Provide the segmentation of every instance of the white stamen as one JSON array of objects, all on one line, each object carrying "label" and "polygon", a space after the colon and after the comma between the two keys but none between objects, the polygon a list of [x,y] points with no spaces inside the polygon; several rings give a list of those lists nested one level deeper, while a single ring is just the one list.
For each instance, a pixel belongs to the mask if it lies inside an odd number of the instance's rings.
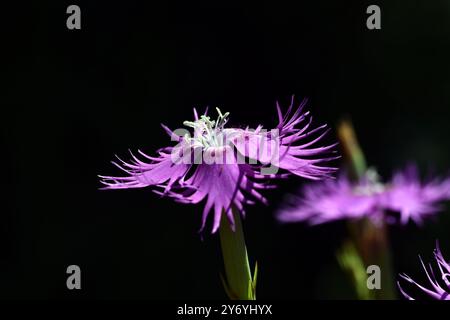
[{"label": "white stamen", "polygon": [[384,192],[385,188],[384,184],[380,182],[380,177],[375,169],[371,168],[369,168],[366,172],[365,176],[366,180],[366,184],[362,186],[360,185],[354,188],[355,195],[356,194],[363,195],[367,195],[369,196],[375,194]]},{"label": "white stamen", "polygon": [[228,120],[229,112],[222,114],[219,108],[216,108],[219,117],[215,120],[211,120],[209,116],[203,115],[196,121],[184,121],[183,124],[194,129],[194,133],[193,137],[185,136],[184,140],[190,143],[190,144],[202,146],[203,148],[207,148],[213,146],[217,147],[221,146],[222,142],[220,140],[223,129]]}]

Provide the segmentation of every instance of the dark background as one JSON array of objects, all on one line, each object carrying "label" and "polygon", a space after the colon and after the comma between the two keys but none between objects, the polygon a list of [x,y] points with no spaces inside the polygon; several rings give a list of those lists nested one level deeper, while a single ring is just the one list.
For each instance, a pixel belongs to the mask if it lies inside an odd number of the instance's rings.
[{"label": "dark background", "polygon": [[[172,128],[180,128],[182,121],[192,118],[192,107],[218,106],[231,113],[231,124],[256,126],[261,123],[268,127],[275,124],[275,99],[287,105],[291,95],[310,98],[310,108],[317,124],[328,123],[334,127],[345,114],[351,117],[368,160],[387,180],[393,170],[413,160],[426,172],[447,173],[449,160],[450,46],[450,6],[447,1],[409,1],[405,0],[354,4],[341,1],[296,1],[295,5],[266,1],[246,5],[229,1],[189,2],[182,4],[143,4],[139,1],[58,1],[53,3],[21,4],[3,12],[2,77],[6,80],[1,98],[2,204],[0,219],[0,298],[85,298],[220,299],[225,297],[219,277],[222,267],[218,236],[206,234],[202,241],[197,233],[202,206],[188,206],[161,199],[150,190],[100,191],[97,174],[118,174],[110,162],[115,154],[127,158],[128,149],[150,153],[171,143],[159,124],[163,122]],[[301,299],[332,298],[354,298],[347,280],[337,267],[333,254],[346,236],[345,223],[335,223],[312,228],[302,225],[278,225],[272,215],[284,194],[305,182],[300,178],[281,183],[278,190],[266,193],[272,205],[250,207],[245,222],[247,242],[251,258],[259,263],[258,297]],[[414,225],[390,227],[396,272],[406,272],[423,280],[417,253],[431,261],[435,239],[440,239],[443,250],[450,258],[449,213],[448,209],[420,228]],[[69,291],[66,287],[66,267],[72,264],[80,265],[82,272],[82,291]],[[366,7],[377,3],[382,9],[382,30],[366,29]],[[66,29],[66,9],[71,3],[81,6],[82,30]]]}]

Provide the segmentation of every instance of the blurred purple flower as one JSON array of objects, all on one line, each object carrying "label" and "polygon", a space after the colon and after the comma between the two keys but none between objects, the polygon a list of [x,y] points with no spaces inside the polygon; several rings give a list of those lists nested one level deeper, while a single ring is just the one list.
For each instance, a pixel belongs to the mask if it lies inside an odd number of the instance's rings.
[{"label": "blurred purple flower", "polygon": [[[421,257],[419,256],[422,266],[429,281],[431,285],[431,289],[425,287],[416,282],[412,278],[405,274],[400,274],[401,278],[416,286],[429,296],[434,299],[439,300],[450,300],[450,264],[446,262],[437,243],[434,252],[434,257],[437,263],[439,271],[439,276],[437,278],[431,265],[432,264],[428,264],[428,270]],[[399,289],[404,296],[406,298],[410,300],[416,300],[405,292],[398,281],[398,285]],[[441,281],[442,279],[442,283],[438,282],[439,277]]]},{"label": "blurred purple flower", "polygon": [[[337,156],[323,157],[324,154],[337,152],[333,149],[336,144],[311,148],[330,130],[322,126],[309,130],[312,118],[308,112],[304,112],[305,99],[295,111],[293,98],[290,106],[284,117],[277,102],[279,123],[276,129],[266,132],[261,125],[254,130],[237,128],[225,128],[229,113],[222,114],[218,108],[218,120],[211,120],[206,112],[200,118],[194,108],[194,122],[185,121],[184,125],[193,129],[193,134],[185,130],[180,137],[178,130],[172,131],[163,125],[163,127],[178,145],[161,148],[156,157],[149,156],[138,150],[139,154],[146,162],[133,155],[129,163],[119,159],[120,163],[112,162],[128,175],[122,177],[100,176],[104,189],[117,189],[140,188],[150,186],[158,188],[155,192],[163,196],[170,197],[181,203],[197,203],[206,200],[202,216],[201,231],[204,228],[209,212],[214,211],[212,233],[216,232],[220,224],[222,213],[224,209],[230,224],[234,229],[234,219],[231,210],[232,206],[244,215],[244,204],[252,204],[256,201],[267,203],[260,190],[275,187],[269,184],[271,179],[285,177],[290,174],[316,180],[329,177],[337,169],[320,164],[335,159]],[[278,173],[278,169],[284,169],[284,173]]]},{"label": "blurred purple flower", "polygon": [[434,179],[427,182],[421,182],[416,166],[409,166],[406,170],[396,173],[390,183],[382,184],[373,170],[368,170],[364,178],[356,183],[351,182],[345,175],[341,175],[337,180],[330,180],[305,186],[300,195],[295,195],[289,200],[287,205],[281,208],[278,213],[278,220],[285,222],[307,221],[311,224],[318,224],[341,219],[358,219],[366,216],[376,222],[382,220],[390,223],[398,220],[387,214],[385,210],[398,212],[400,216],[400,224],[406,224],[410,219],[420,225],[424,219],[440,210],[439,201],[450,200],[450,176],[444,180]]},{"label": "blurred purple flower", "polygon": [[395,211],[400,213],[400,222],[405,225],[410,219],[418,224],[422,224],[423,219],[438,212],[441,209],[439,201],[450,200],[450,176],[442,180],[435,178],[423,183],[421,182],[417,168],[413,166],[410,166],[403,172],[396,173],[386,191],[380,199],[381,206],[388,210]]}]

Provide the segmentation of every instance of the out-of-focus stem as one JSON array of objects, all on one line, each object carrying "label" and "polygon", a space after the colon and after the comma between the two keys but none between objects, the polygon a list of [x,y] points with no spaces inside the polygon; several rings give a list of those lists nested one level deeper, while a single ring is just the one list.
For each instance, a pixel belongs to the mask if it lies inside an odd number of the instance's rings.
[{"label": "out-of-focus stem", "polygon": [[[395,299],[394,280],[391,264],[391,256],[386,225],[384,221],[375,224],[370,220],[366,218],[360,221],[354,222],[349,222],[349,229],[352,240],[356,247],[360,257],[364,263],[366,267],[370,265],[378,265],[381,270],[381,289],[368,293],[359,294],[360,298],[365,299],[368,297],[378,299]],[[349,120],[343,120],[338,127],[338,136],[341,143],[344,158],[347,165],[347,169],[352,180],[357,181],[363,178],[367,169],[366,160],[357,140],[352,124]],[[361,284],[355,284],[357,292],[361,292]],[[355,270],[349,270],[350,272],[355,273]]]},{"label": "out-of-focus stem", "polygon": [[390,300],[396,298],[395,287],[395,279],[393,274],[389,241],[386,223],[382,222],[375,224],[368,219],[360,221],[361,236],[357,240],[357,244],[362,258],[366,265],[379,265],[381,272],[381,290],[373,290],[374,296],[375,299]]},{"label": "out-of-focus stem", "polygon": [[253,278],[252,277],[245,242],[240,214],[233,211],[235,223],[235,231],[232,230],[230,224],[227,220],[226,215],[222,214],[221,224],[219,229],[221,246],[225,269],[226,279],[222,278],[225,289],[230,299],[235,300],[255,300],[256,296],[255,291],[256,287],[257,267],[255,267],[255,272]]},{"label": "out-of-focus stem", "polygon": [[357,140],[353,127],[350,121],[346,119],[342,121],[338,127],[338,137],[340,141],[343,153],[343,155],[349,171],[350,177],[355,180],[358,180],[363,177],[367,169],[366,160]]},{"label": "out-of-focus stem", "polygon": [[373,293],[368,289],[366,281],[367,277],[366,268],[364,262],[361,257],[353,241],[349,240],[343,244],[341,248],[337,253],[336,257],[341,268],[347,272],[349,276],[352,280],[357,297],[361,300],[366,300],[373,299],[374,297]]}]

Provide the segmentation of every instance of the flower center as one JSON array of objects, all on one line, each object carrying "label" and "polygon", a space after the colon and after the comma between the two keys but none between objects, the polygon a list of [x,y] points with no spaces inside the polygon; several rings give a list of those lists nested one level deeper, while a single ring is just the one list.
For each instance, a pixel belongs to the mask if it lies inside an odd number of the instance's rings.
[{"label": "flower center", "polygon": [[222,114],[219,108],[216,108],[218,115],[217,120],[211,120],[210,116],[202,115],[197,121],[184,121],[183,124],[194,129],[194,133],[192,137],[186,134],[184,138],[191,146],[199,146],[205,149],[211,147],[217,147],[224,146],[225,142],[225,137],[223,133],[224,126],[228,121],[229,112]]},{"label": "flower center", "polygon": [[362,195],[366,195],[368,196],[376,194],[381,193],[385,190],[385,186],[380,182],[380,178],[377,172],[373,168],[369,168],[371,169],[368,169],[362,181],[353,190],[355,194]]}]

